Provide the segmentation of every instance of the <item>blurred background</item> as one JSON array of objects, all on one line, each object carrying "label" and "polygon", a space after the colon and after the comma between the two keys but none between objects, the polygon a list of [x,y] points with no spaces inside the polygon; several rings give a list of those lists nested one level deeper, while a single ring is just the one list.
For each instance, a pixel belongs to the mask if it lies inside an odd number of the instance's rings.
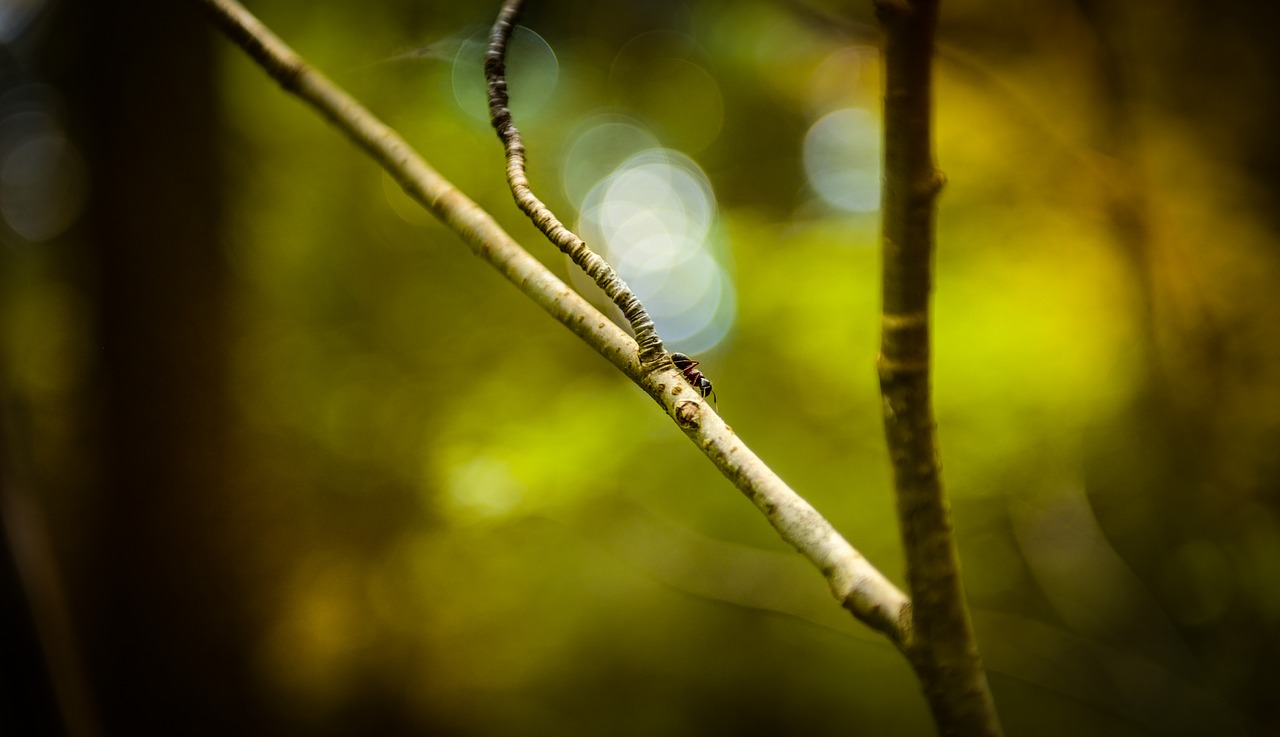
[{"label": "blurred background", "polygon": [[[0,6],[0,491],[3,515],[0,731],[6,734],[475,735],[931,735],[926,707],[905,660],[836,605],[822,582],[638,389],[484,265],[328,124],[266,77],[189,3],[4,0]],[[943,464],[977,632],[1007,732],[1042,735],[1266,735],[1280,732],[1280,254],[1278,250],[1280,11],[1269,3],[1175,0],[944,1],[937,65],[938,160],[950,179],[940,204],[936,300],[936,397]],[[894,581],[903,581],[874,366],[878,336],[879,56],[870,0],[598,2],[532,2],[511,49],[512,110],[528,144],[533,187],[642,293],[671,349],[699,358],[735,431]],[[564,279],[596,296],[514,208],[504,182],[501,146],[485,121],[479,49],[498,3],[254,0],[249,9],[312,63],[363,101]]]}]

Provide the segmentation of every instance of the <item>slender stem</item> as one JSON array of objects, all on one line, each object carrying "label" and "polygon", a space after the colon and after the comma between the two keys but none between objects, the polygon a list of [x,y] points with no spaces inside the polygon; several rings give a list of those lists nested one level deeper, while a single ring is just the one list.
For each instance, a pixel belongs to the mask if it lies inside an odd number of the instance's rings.
[{"label": "slender stem", "polygon": [[514,123],[509,106],[508,86],[505,74],[505,61],[508,44],[519,16],[523,0],[505,0],[492,28],[484,66],[488,87],[488,97],[491,122],[504,146],[507,160],[507,180],[518,207],[529,217],[543,234],[589,276],[621,310],[631,326],[638,344],[642,363],[647,366],[656,367],[670,363],[653,321],[638,298],[603,258],[591,250],[582,239],[564,226],[546,205],[533,194],[527,177],[525,149],[521,135]]},{"label": "slender stem", "polygon": [[672,364],[653,370],[641,364],[637,343],[525,251],[488,214],[436,172],[402,138],[296,54],[234,0],[196,0],[210,12],[213,22],[287,90],[310,104],[360,146],[401,184],[405,191],[462,238],[469,247],[528,296],[623,372],[662,406],[682,430],[734,485],[762,512],[781,537],[819,568],[835,598],[852,614],[900,646],[911,637],[908,599],[855,549],[824,518],[758,458],[705,402]]},{"label": "slender stem", "polygon": [[904,648],[922,683],[935,721],[942,735],[1000,735],[1001,730],[965,604],[947,498],[941,482],[930,383],[930,298],[932,287],[936,198],[945,180],[935,166],[932,148],[931,66],[939,0],[878,0],[875,7],[884,30],[885,97],[884,104],[883,290],[882,345],[878,362],[887,442],[893,470],[912,607],[913,631]]}]

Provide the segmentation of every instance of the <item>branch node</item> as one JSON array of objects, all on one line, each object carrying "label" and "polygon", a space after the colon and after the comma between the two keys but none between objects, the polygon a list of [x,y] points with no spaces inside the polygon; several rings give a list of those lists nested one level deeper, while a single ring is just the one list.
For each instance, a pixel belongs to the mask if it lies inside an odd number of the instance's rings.
[{"label": "branch node", "polygon": [[905,314],[882,313],[882,329],[886,331],[899,331],[923,329],[928,327],[929,318],[927,312],[922,311]]},{"label": "branch node", "polygon": [[688,430],[700,428],[701,422],[702,408],[699,402],[685,400],[678,402],[675,406],[673,416],[676,421],[681,428]]},{"label": "branch node", "polygon": [[300,60],[298,60],[284,65],[280,68],[276,78],[281,87],[287,91],[291,92],[295,92],[299,90],[303,79],[309,71],[308,65]]},{"label": "branch node", "polygon": [[933,178],[931,184],[931,195],[936,197],[945,187],[948,182],[947,175],[942,170],[935,168],[933,172]]},{"label": "branch node", "polygon": [[918,360],[894,360],[886,358],[882,353],[877,360],[877,371],[882,383],[888,384],[906,375],[915,374],[925,374],[929,372],[930,365],[928,359]]}]

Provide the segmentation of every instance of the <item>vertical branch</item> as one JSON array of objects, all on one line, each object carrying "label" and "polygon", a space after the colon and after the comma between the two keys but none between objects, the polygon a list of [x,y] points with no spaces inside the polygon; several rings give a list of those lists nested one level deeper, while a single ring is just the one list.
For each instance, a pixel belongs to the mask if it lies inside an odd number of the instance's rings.
[{"label": "vertical branch", "polygon": [[876,0],[877,15],[884,29],[885,98],[884,103],[883,291],[882,344],[878,362],[887,442],[893,468],[900,529],[904,542],[913,625],[904,649],[921,682],[935,721],[942,735],[1000,735],[1001,731],[966,609],[946,496],[941,482],[930,386],[930,310],[937,196],[945,180],[934,164],[932,146],[931,65],[939,0]]},{"label": "vertical branch", "polygon": [[777,532],[820,570],[836,599],[857,618],[899,645],[910,639],[909,604],[908,598],[835,530],[833,526],[771,470],[709,407],[694,398],[700,396],[672,364],[667,371],[645,371],[639,364],[636,345],[622,331],[559,280],[508,236],[491,217],[430,167],[402,138],[275,36],[235,0],[198,0],[218,27],[290,93],[307,102],[370,155],[413,197],[463,240],[475,252],[534,301],[648,392],[729,480],[759,509]]},{"label": "vertical branch", "polygon": [[488,87],[488,97],[491,122],[503,144],[507,160],[507,180],[518,207],[530,218],[542,233],[590,277],[621,310],[633,329],[638,346],[641,363],[647,368],[671,365],[653,321],[638,298],[603,258],[591,250],[581,238],[566,228],[542,201],[533,194],[526,173],[524,144],[510,112],[505,67],[506,50],[520,12],[522,0],[505,0],[492,28],[484,66]]}]

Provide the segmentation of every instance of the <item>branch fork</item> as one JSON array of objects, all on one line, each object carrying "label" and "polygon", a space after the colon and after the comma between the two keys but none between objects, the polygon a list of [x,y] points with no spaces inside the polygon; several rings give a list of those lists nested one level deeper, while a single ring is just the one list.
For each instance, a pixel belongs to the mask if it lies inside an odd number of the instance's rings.
[{"label": "branch fork", "polygon": [[504,50],[519,13],[520,0],[506,0],[495,24],[486,61],[492,122],[506,150],[508,181],[519,208],[621,308],[636,336],[634,341],[524,250],[482,209],[441,176],[395,132],[303,60],[234,0],[195,0],[210,12],[213,22],[287,90],[306,101],[377,161],[407,192],[513,284],[649,393],[708,458],[761,512],[782,538],[816,566],[843,607],[903,650],[919,676],[936,723],[943,734],[1000,736],[1001,732],[964,605],[946,497],[941,486],[929,385],[929,316],[935,200],[944,180],[933,163],[931,140],[931,61],[938,0],[876,0],[877,14],[885,28],[885,190],[883,211],[884,291],[881,352],[878,362],[885,412],[885,429],[893,467],[911,600],[840,536],[833,526],[761,461],[706,403],[668,356],[647,312],[610,266],[571,232],[532,193],[524,170],[525,150],[508,108]]},{"label": "branch fork", "polygon": [[[278,83],[314,108],[374,159],[415,199],[458,236],[472,251],[511,281],[521,291],[620,370],[658,402],[696,446],[758,508],[783,539],[815,565],[827,581],[833,595],[847,610],[900,646],[910,640],[909,599],[859,553],[821,515],[773,472],[720,418],[674,366],[647,318],[634,310],[627,315],[641,343],[636,342],[521,247],[486,212],[447,181],[390,128],[293,51],[234,0],[195,0],[208,11],[214,24],[243,49]],[[617,305],[631,291],[615,277],[606,291]],[[520,161],[516,171],[523,172],[523,144],[503,138],[510,156]],[[548,220],[541,219],[557,237],[565,235]],[[606,264],[594,268],[595,274],[612,274]],[[583,255],[585,247],[571,242],[570,249]],[[515,125],[500,119],[499,124],[508,131]],[[505,95],[505,78],[499,88]]]}]

